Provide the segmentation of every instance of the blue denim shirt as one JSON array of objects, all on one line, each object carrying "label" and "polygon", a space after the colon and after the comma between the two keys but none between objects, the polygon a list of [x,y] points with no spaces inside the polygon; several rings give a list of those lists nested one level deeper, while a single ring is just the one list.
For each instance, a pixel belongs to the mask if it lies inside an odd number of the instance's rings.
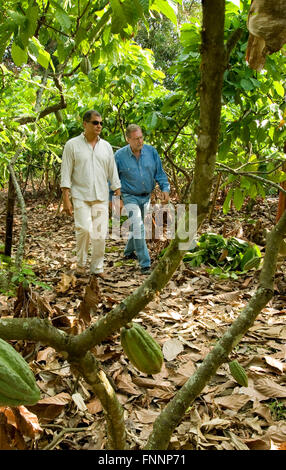
[{"label": "blue denim shirt", "polygon": [[161,160],[157,151],[153,146],[144,144],[139,159],[137,159],[131,150],[130,145],[127,145],[115,152],[115,159],[121,184],[121,192],[136,195],[152,192],[157,181],[162,192],[169,192],[170,188],[166,174],[162,167]]}]

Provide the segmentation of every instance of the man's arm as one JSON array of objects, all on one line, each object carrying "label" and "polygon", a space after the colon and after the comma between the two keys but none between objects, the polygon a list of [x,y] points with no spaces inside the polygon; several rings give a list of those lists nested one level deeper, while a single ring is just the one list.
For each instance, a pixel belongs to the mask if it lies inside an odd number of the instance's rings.
[{"label": "man's arm", "polygon": [[162,204],[167,204],[169,200],[169,193],[170,187],[167,176],[162,166],[162,163],[158,153],[157,150],[154,149],[155,158],[156,162],[156,170],[155,175],[154,177],[158,184],[159,184],[161,191],[161,200]]},{"label": "man's arm", "polygon": [[113,153],[112,147],[109,144],[110,152],[110,156],[108,168],[108,179],[110,183],[110,188],[113,193],[114,191],[114,195],[118,196],[122,193],[120,193],[121,183],[119,177],[117,165],[115,157]]},{"label": "man's arm", "polygon": [[72,147],[68,141],[64,148],[61,166],[61,187],[63,199],[63,211],[72,216],[73,212],[73,207],[71,202],[70,197],[71,177],[73,169],[73,151]]}]

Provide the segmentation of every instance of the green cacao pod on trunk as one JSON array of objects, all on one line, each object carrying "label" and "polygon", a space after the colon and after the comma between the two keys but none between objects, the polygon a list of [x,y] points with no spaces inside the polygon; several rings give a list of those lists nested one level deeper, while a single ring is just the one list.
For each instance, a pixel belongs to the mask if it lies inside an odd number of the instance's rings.
[{"label": "green cacao pod on trunk", "polygon": [[89,74],[89,73],[92,69],[90,62],[88,58],[89,57],[84,57],[81,62],[80,64],[80,68],[83,73],[87,75]]},{"label": "green cacao pod on trunk", "polygon": [[56,112],[55,110],[55,115],[58,122],[61,123],[63,122],[63,116],[61,110],[57,110]]},{"label": "green cacao pod on trunk", "polygon": [[29,366],[22,356],[8,343],[0,338],[0,406],[9,406],[32,405],[38,402],[40,398],[40,390],[37,385],[35,378]]},{"label": "green cacao pod on trunk", "polygon": [[230,372],[232,376],[240,386],[248,387],[248,378],[244,368],[235,360],[229,363],[229,366]]},{"label": "green cacao pod on trunk", "polygon": [[130,362],[140,371],[149,375],[156,374],[160,372],[163,362],[163,355],[160,347],[156,341],[149,334],[143,327],[136,323],[130,323],[121,329],[121,344],[124,351]]}]

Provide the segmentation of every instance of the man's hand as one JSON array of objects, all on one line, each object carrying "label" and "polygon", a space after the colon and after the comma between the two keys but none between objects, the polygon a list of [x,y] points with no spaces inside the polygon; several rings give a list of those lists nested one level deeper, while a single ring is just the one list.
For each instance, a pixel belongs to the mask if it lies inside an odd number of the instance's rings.
[{"label": "man's hand", "polygon": [[109,208],[111,213],[117,218],[119,218],[121,214],[121,211],[123,207],[123,202],[120,198],[121,194],[121,191],[119,187],[118,189],[114,190],[112,201],[109,202]]},{"label": "man's hand", "polygon": [[63,202],[63,212],[64,212],[68,215],[72,216],[73,214],[73,208],[72,204],[70,200]]},{"label": "man's hand", "polygon": [[161,192],[161,203],[163,204],[167,204],[169,201],[169,193],[167,192]]},{"label": "man's hand", "polygon": [[71,216],[73,215],[73,207],[69,197],[69,189],[67,188],[63,188],[63,212]]},{"label": "man's hand", "polygon": [[110,210],[112,211],[112,215],[113,215],[118,218],[120,217],[123,206],[123,201],[118,197],[113,197],[111,202],[110,203]]}]

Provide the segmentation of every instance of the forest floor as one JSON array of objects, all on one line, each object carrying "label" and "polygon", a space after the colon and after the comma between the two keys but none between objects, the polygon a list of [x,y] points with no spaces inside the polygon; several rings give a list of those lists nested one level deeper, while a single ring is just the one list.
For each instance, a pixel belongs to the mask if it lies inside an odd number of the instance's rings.
[{"label": "forest floor", "polygon": [[[156,418],[161,410],[196,369],[213,346],[231,324],[252,296],[258,284],[259,270],[252,270],[234,279],[223,279],[209,274],[206,266],[191,268],[183,262],[161,294],[139,314],[136,320],[147,329],[163,348],[165,360],[161,373],[153,376],[147,376],[137,371],[128,361],[121,349],[119,332],[93,349],[113,381],[119,400],[124,408],[129,447],[133,449],[143,449]],[[239,386],[232,377],[226,363],[219,369],[187,412],[171,438],[170,449],[183,450],[239,450],[276,449],[286,444],[286,260],[280,259],[276,275],[274,296],[230,356],[245,368],[248,376],[248,387]],[[48,285],[48,289],[36,283],[31,288],[27,297],[23,298],[21,293],[0,294],[0,316],[37,316],[50,318],[55,326],[76,335],[136,289],[144,280],[135,261],[126,263],[122,259],[125,240],[107,239],[106,250],[105,279],[100,281],[101,300],[94,315],[88,320],[80,318],[79,309],[90,277],[75,278],[72,273],[76,258],[73,220],[61,212],[57,213],[58,201],[50,201],[42,196],[34,197],[28,195],[26,199],[28,218],[28,227],[25,256],[38,280]],[[13,344],[29,362],[42,392],[42,399],[36,406],[18,408],[23,419],[17,419],[6,408],[7,426],[14,429],[13,442],[0,443],[0,447],[36,449],[81,450],[105,449],[106,441],[105,422],[100,402],[93,394],[88,384],[74,376],[67,362],[51,347],[24,341],[14,341]],[[200,232],[212,232],[228,237],[232,236],[257,243],[263,252],[263,230],[274,226],[277,207],[277,197],[257,201],[253,207],[239,212],[232,210],[225,217],[219,200],[211,221],[206,221]],[[0,243],[4,244],[6,192],[0,194]],[[154,267],[163,242],[154,242],[149,244]],[[17,206],[15,222],[15,245],[21,228],[21,212]]]}]

